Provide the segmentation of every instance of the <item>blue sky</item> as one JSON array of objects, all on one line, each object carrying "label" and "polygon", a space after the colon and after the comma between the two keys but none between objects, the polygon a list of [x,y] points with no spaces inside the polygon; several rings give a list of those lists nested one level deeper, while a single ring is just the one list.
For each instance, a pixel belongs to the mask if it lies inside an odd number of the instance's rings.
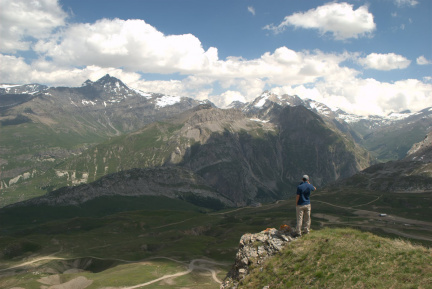
[{"label": "blue sky", "polygon": [[79,86],[87,79],[95,80],[108,73],[121,79],[129,86],[149,92],[158,92],[210,100],[220,107],[227,106],[232,100],[251,101],[267,89],[277,94],[296,94],[303,98],[311,98],[356,114],[381,114],[408,109],[415,111],[432,105],[432,0],[321,1],[257,0],[121,0],[90,0],[86,1],[66,0],[0,0],[0,83],[26,83],[35,82],[55,86]]}]

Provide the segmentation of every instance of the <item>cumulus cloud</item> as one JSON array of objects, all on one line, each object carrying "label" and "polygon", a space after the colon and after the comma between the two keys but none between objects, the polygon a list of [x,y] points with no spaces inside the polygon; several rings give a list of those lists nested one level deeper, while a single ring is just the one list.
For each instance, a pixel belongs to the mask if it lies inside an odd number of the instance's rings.
[{"label": "cumulus cloud", "polygon": [[427,59],[422,55],[423,56],[421,56],[416,59],[416,63],[419,65],[427,65],[432,64],[432,61]]},{"label": "cumulus cloud", "polygon": [[324,5],[303,13],[304,12],[295,13],[289,16],[286,16],[283,22],[276,26],[272,24],[264,27],[264,29],[267,29],[277,33],[284,31],[288,26],[291,26],[308,29],[318,29],[322,34],[331,33],[336,40],[342,40],[350,38],[357,38],[363,36],[369,35],[375,30],[376,26],[374,22],[373,16],[368,10],[368,6],[362,6],[355,10],[353,9],[353,5],[346,3],[329,3]]},{"label": "cumulus cloud", "polygon": [[49,61],[39,60],[33,62],[29,64],[21,57],[0,54],[0,63],[2,64],[0,70],[0,78],[3,83],[25,84],[28,83],[38,83],[47,84],[51,86],[80,86],[85,80],[89,79],[96,80],[107,74],[109,74],[123,80],[126,83],[135,83],[141,78],[140,74],[133,72],[126,72],[119,68],[109,67],[87,66],[83,68],[67,67],[58,66]]},{"label": "cumulus cloud", "polygon": [[1,37],[0,46],[0,52],[5,53],[14,53],[17,51],[22,51],[29,50],[32,43],[31,38],[35,38],[39,39],[48,37],[54,29],[65,25],[65,21],[67,17],[67,13],[62,10],[57,0],[16,0],[12,1],[8,0],[0,0],[0,33]]},{"label": "cumulus cloud", "polygon": [[[96,80],[108,73],[123,80],[128,86],[148,92],[160,92],[173,95],[188,96],[199,100],[209,99],[217,105],[223,107],[234,101],[251,101],[267,88],[277,93],[297,94],[301,97],[306,97],[359,114],[380,114],[407,108],[414,110],[423,108],[425,103],[432,107],[432,86],[430,79],[401,81],[393,83],[384,83],[371,79],[359,79],[360,72],[343,64],[347,60],[356,60],[367,68],[385,70],[406,68],[411,62],[404,57],[394,54],[371,54],[363,58],[357,53],[325,53],[319,50],[309,51],[296,51],[283,46],[253,59],[234,57],[219,60],[217,48],[204,49],[200,40],[192,34],[176,35],[166,35],[142,20],[102,19],[93,23],[65,23],[67,15],[54,0],[34,0],[23,6],[24,0],[8,1],[0,0],[1,31],[0,53],[0,78],[2,82],[17,83],[39,83],[55,86],[79,86],[87,79]],[[355,38],[369,34],[376,28],[372,16],[364,5],[355,11],[352,5],[345,3],[330,3],[304,13],[293,14],[285,19],[286,23],[272,28],[282,30],[289,25],[301,27],[299,20],[309,24],[310,18],[316,18],[309,28],[320,29],[321,33],[330,33],[337,39]],[[141,73],[166,74],[176,73],[184,76],[179,80],[145,80]],[[17,51],[31,49],[39,55],[39,59],[29,60],[12,54]],[[418,64],[431,63],[422,55],[417,60]],[[40,22],[33,21],[40,15],[44,15]],[[31,20],[33,11],[40,11]],[[14,14],[19,16],[11,20]]]},{"label": "cumulus cloud", "polygon": [[225,107],[235,101],[246,102],[247,102],[246,98],[238,91],[233,91],[229,90],[227,91],[226,91],[220,95],[216,96],[211,96],[210,99],[214,104],[220,107]]},{"label": "cumulus cloud", "polygon": [[239,78],[248,79],[260,79],[271,85],[283,85],[287,83],[297,84],[313,82],[317,79],[321,77],[332,75],[336,78],[340,73],[347,74],[357,74],[355,70],[347,68],[341,68],[339,64],[351,56],[347,54],[336,55],[324,53],[318,50],[311,52],[309,51],[297,52],[285,47],[275,49],[274,53],[266,52],[259,58],[248,60],[241,58],[230,57],[223,61],[216,62],[212,64],[210,75],[223,83],[231,81],[235,81]]},{"label": "cumulus cloud", "polygon": [[66,30],[47,41],[41,40],[34,46],[36,51],[52,58],[55,62],[65,65],[94,65],[104,67],[123,67],[128,70],[156,73],[193,73],[207,69],[210,62],[217,61],[218,57],[217,49],[212,47],[205,51],[199,39],[192,34],[176,35],[165,35],[142,20],[102,19],[93,24],[72,24]]},{"label": "cumulus cloud", "polygon": [[370,114],[382,115],[408,108],[414,111],[420,110],[427,106],[432,106],[432,84],[425,83],[415,79],[411,79],[400,81],[394,83],[380,82],[374,79],[364,79],[347,77],[336,82],[322,81],[318,82],[311,87],[299,86],[285,86],[273,88],[272,92],[279,94],[283,94],[298,95],[303,98],[309,98],[324,103],[333,108],[341,108],[347,112],[362,115],[372,115]]},{"label": "cumulus cloud", "polygon": [[410,65],[411,61],[400,55],[392,53],[385,54],[371,53],[365,58],[361,58],[357,61],[366,68],[371,69],[382,70],[387,71],[395,69],[405,69]]}]

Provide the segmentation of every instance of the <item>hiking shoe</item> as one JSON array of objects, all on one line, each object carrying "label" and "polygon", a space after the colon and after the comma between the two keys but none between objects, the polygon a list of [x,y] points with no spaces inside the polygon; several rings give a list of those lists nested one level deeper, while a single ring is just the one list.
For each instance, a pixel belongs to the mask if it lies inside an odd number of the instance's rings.
[{"label": "hiking shoe", "polygon": [[292,237],[297,238],[297,237],[301,237],[301,234],[297,233],[294,233],[292,236]]}]

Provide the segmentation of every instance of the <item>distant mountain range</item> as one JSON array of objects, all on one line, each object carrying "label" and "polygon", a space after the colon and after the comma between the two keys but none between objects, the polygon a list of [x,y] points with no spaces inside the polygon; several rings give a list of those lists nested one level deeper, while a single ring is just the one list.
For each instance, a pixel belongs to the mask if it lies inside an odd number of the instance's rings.
[{"label": "distant mountain range", "polygon": [[[348,114],[340,110],[333,110],[321,103],[287,95],[280,96],[265,92],[250,103],[233,103],[230,109],[219,109],[209,102],[200,102],[191,98],[144,92],[130,88],[118,79],[107,75],[95,82],[88,80],[80,87],[64,87],[50,88],[40,85],[0,86],[0,119],[2,134],[0,149],[2,204],[8,204],[53,191],[47,197],[58,196],[84,190],[99,191],[88,195],[112,194],[131,185],[125,175],[129,170],[142,169],[141,173],[146,174],[163,167],[172,167],[189,172],[202,190],[191,189],[187,192],[183,185],[172,186],[166,193],[172,197],[195,199],[217,198],[222,204],[239,206],[260,201],[268,201],[289,197],[301,174],[307,173],[313,176],[315,184],[321,186],[342,178],[350,177],[374,162],[369,154],[376,160],[402,159],[413,144],[423,139],[432,125],[432,108],[415,113],[392,114],[386,117],[373,116],[363,117]],[[54,191],[62,187],[103,180],[109,173],[118,185],[103,190],[95,189],[96,183],[76,189],[72,188]],[[177,170],[165,170],[161,173],[150,173],[158,178],[151,180],[162,185],[169,176],[176,178]],[[153,194],[134,187],[134,194]],[[75,198],[71,195],[65,200]]]},{"label": "distant mountain range", "polygon": [[304,100],[297,96],[283,95],[276,95],[269,92],[265,92],[253,101],[249,103],[234,102],[230,106],[241,110],[249,115],[258,115],[266,119],[266,110],[274,104],[282,106],[303,106],[312,111],[318,114],[325,119],[332,122],[344,133],[351,135],[357,143],[364,147],[379,161],[395,160],[404,158],[413,144],[422,140],[432,127],[432,107],[426,108],[417,112],[404,111],[399,113],[391,113],[386,116],[371,115],[365,116],[350,114],[340,109],[332,109],[324,104],[310,99]]}]

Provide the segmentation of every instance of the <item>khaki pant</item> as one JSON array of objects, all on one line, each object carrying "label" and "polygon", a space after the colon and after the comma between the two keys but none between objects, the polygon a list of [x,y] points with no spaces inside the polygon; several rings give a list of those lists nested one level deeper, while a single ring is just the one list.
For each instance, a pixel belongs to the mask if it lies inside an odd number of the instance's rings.
[{"label": "khaki pant", "polygon": [[[296,206],[296,212],[297,220],[296,233],[301,235],[302,224],[303,226],[303,231],[305,233],[309,233],[310,230],[311,220],[310,216],[311,212],[311,206],[309,203],[308,205]],[[303,225],[303,221],[304,221],[304,225]]]}]

